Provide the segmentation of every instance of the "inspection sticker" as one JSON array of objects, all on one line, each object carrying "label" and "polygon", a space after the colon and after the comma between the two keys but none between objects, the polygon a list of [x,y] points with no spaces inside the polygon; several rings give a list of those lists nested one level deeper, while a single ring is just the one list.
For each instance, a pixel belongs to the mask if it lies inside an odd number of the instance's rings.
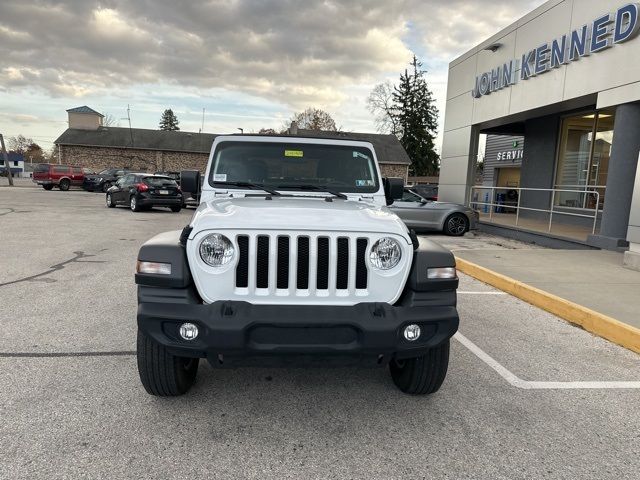
[{"label": "inspection sticker", "polygon": [[284,155],[285,153],[285,157],[303,157],[303,151],[299,150],[285,150]]},{"label": "inspection sticker", "polygon": [[227,174],[214,174],[214,181],[217,182],[223,182],[227,181]]},{"label": "inspection sticker", "polygon": [[356,185],[357,187],[374,186],[374,184],[373,180],[356,180]]}]

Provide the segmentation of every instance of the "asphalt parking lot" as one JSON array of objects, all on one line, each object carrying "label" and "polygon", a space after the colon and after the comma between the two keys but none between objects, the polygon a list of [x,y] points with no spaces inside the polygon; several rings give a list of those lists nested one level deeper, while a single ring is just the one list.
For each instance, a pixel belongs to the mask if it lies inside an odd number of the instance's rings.
[{"label": "asphalt parking lot", "polygon": [[409,397],[396,390],[385,369],[260,369],[214,370],[203,363],[194,389],[181,398],[161,399],[147,395],[139,381],[134,357],[136,297],[133,270],[138,247],[153,234],[187,225],[193,210],[133,213],[124,208],[106,209],[101,194],[28,188],[0,188],[0,479],[35,478],[360,478],[364,479],[473,478],[638,478],[640,460],[640,356],[595,337],[529,305],[463,275],[459,297],[460,335],[453,341],[449,374],[440,392],[430,397]]}]

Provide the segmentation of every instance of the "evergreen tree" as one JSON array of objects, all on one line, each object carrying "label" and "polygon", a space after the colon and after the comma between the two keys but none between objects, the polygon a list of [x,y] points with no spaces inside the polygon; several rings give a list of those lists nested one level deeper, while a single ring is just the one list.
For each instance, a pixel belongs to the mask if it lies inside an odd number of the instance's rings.
[{"label": "evergreen tree", "polygon": [[171,109],[166,109],[163,113],[159,125],[159,129],[167,131],[176,131],[180,130],[179,126],[179,122],[177,117]]},{"label": "evergreen tree", "polygon": [[433,94],[429,89],[425,78],[426,72],[421,69],[422,65],[414,55],[411,65],[412,71],[407,70],[401,75],[399,84],[394,87],[393,95],[395,123],[400,140],[411,160],[414,174],[419,176],[437,174],[439,170],[439,156],[435,150],[435,139],[437,132],[437,121],[438,111],[434,104]]}]

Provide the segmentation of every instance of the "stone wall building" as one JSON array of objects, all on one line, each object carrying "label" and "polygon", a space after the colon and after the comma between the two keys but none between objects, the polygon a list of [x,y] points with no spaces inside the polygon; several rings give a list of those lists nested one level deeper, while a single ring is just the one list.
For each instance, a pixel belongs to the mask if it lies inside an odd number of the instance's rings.
[{"label": "stone wall building", "polygon": [[[214,134],[113,127],[102,126],[102,115],[88,107],[84,106],[69,110],[69,128],[54,142],[58,148],[58,163],[82,166],[98,171],[110,167],[116,167],[148,172],[163,171],[199,170],[204,173],[213,141],[218,135]],[[328,138],[361,140],[371,142],[374,146],[383,176],[407,178],[410,160],[396,136],[350,132],[323,132],[292,129],[282,136],[306,136]]]}]

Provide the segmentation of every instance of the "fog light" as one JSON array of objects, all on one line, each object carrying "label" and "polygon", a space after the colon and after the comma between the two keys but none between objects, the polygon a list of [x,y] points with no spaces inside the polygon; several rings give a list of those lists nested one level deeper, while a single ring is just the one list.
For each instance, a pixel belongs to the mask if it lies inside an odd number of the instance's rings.
[{"label": "fog light", "polygon": [[407,326],[404,330],[404,336],[406,340],[411,341],[415,341],[419,338],[421,334],[421,330],[419,326],[414,324]]},{"label": "fog light", "polygon": [[194,340],[198,335],[198,330],[197,326],[191,323],[185,323],[180,326],[179,332],[181,337],[185,340]]}]

